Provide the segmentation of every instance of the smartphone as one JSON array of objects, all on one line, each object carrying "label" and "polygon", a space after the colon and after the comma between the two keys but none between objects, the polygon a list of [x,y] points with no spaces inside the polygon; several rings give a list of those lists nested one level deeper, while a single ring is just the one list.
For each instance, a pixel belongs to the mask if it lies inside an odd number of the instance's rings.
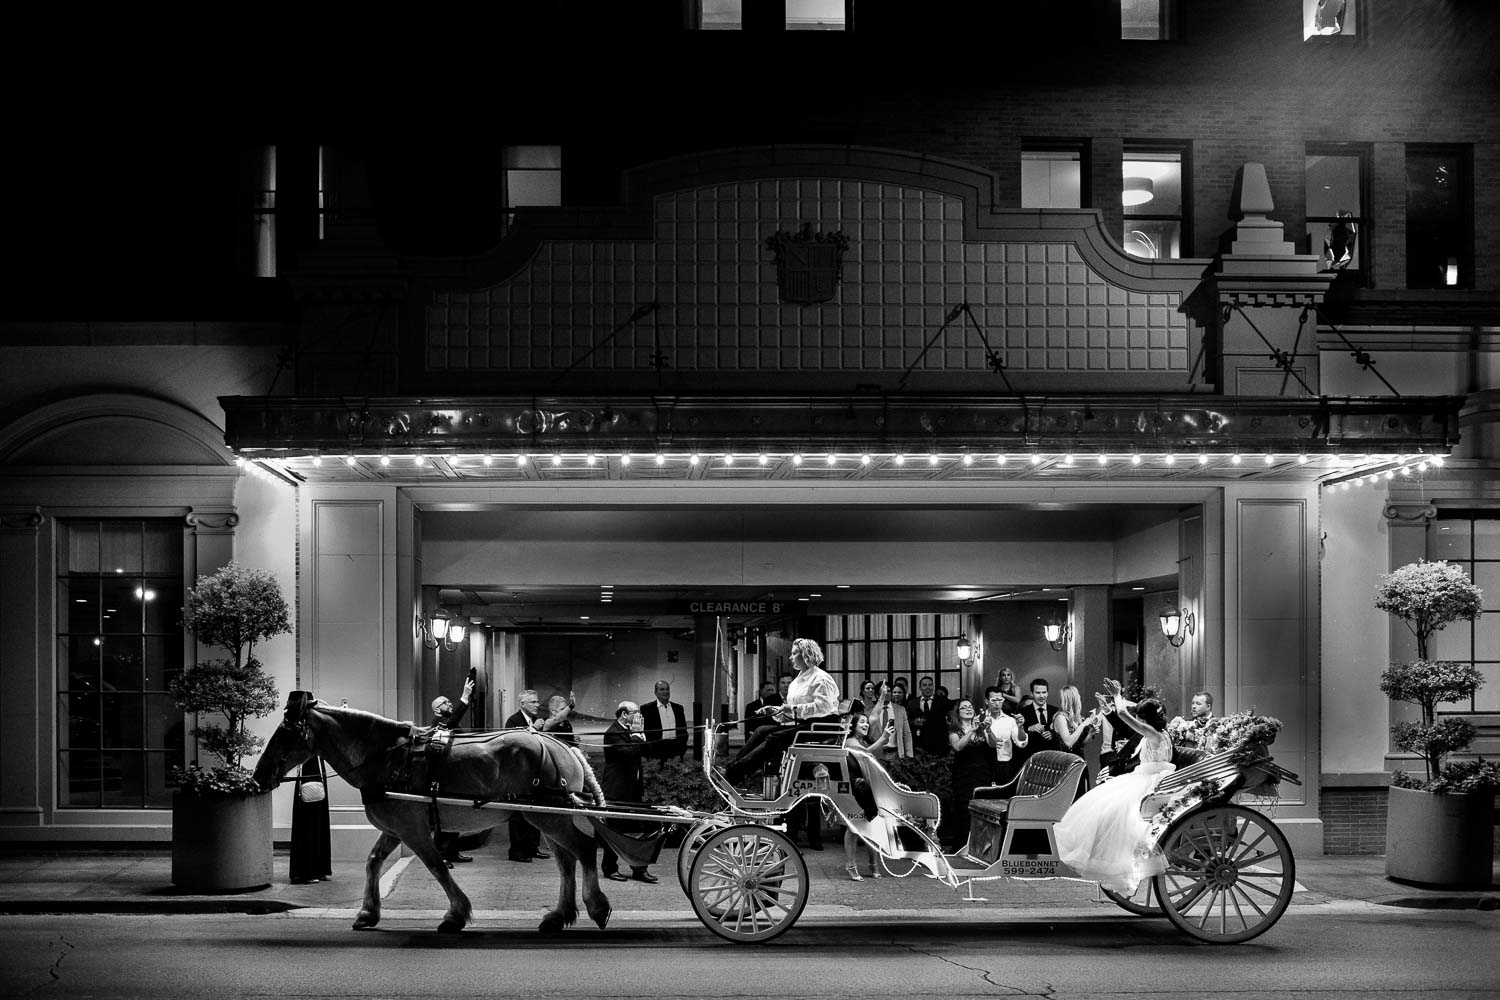
[{"label": "smartphone", "polygon": [[468,679],[471,681],[477,681],[477,673],[476,668],[471,666],[468,671]]}]

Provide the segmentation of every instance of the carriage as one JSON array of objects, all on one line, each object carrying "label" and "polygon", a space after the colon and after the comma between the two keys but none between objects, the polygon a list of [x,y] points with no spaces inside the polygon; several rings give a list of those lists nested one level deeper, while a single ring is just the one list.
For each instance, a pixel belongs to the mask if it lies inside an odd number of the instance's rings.
[{"label": "carriage", "polygon": [[[974,886],[1001,879],[1077,878],[1058,857],[1052,828],[1087,785],[1083,758],[1056,750],[1032,754],[1011,784],[976,790],[970,836],[958,851],[946,853],[938,843],[939,797],[900,785],[870,753],[845,748],[842,726],[816,727],[797,734],[762,795],[746,794],[727,781],[713,759],[714,739],[705,740],[704,770],[727,809],[694,822],[678,854],[678,876],[699,919],[717,935],[736,942],[767,942],[792,927],[810,896],[808,868],[796,845],[785,834],[779,820],[810,795],[821,799],[874,854],[887,873],[897,877],[920,874],[975,899]],[[1237,793],[1267,792],[1282,780],[1298,783],[1296,775],[1276,765],[1262,747],[1203,755],[1192,752],[1142,803],[1142,814],[1167,861],[1167,870],[1142,882],[1133,896],[1100,887],[1105,896],[1133,914],[1164,917],[1188,935],[1210,943],[1239,943],[1265,933],[1285,912],[1295,887],[1295,861],[1285,836],[1266,815],[1233,801]]]},{"label": "carriage", "polygon": [[[920,874],[975,899],[973,887],[996,879],[1079,878],[1058,859],[1053,828],[1087,783],[1084,761],[1071,754],[1045,750],[1031,756],[1011,785],[978,790],[970,811],[980,819],[962,848],[949,854],[938,844],[939,798],[896,782],[873,755],[846,747],[843,726],[817,726],[798,732],[759,796],[736,789],[714,759],[718,732],[733,725],[707,726],[702,769],[725,807],[714,812],[606,803],[581,752],[525,729],[471,734],[447,751],[443,767],[402,786],[392,776],[413,773],[408,743],[414,727],[354,709],[324,705],[308,692],[292,692],[284,719],[257,764],[256,779],[267,788],[313,752],[325,757],[333,769],[361,791],[367,815],[381,833],[367,860],[365,898],[354,928],[373,928],[380,919],[379,875],[385,858],[403,842],[426,866],[450,898],[440,930],[459,931],[468,921],[472,905],[447,871],[433,840],[438,828],[466,832],[490,828],[519,813],[545,834],[555,850],[560,879],[558,903],[542,920],[541,930],[557,931],[577,920],[575,865],[582,866],[587,914],[602,928],[609,920],[610,904],[598,886],[594,838],[608,839],[624,858],[630,847],[611,826],[612,819],[687,827],[677,858],[677,876],[698,918],[714,933],[732,942],[766,942],[789,930],[806,907],[810,892],[808,865],[785,831],[784,816],[810,797],[818,799],[867,845],[892,877]],[[1128,897],[1100,887],[1107,897],[1134,914],[1165,917],[1188,935],[1212,943],[1245,942],[1268,930],[1285,911],[1295,886],[1295,862],[1285,837],[1269,818],[1232,800],[1237,793],[1263,791],[1298,777],[1276,765],[1262,748],[1205,755],[1168,774],[1140,806],[1168,865]]]}]

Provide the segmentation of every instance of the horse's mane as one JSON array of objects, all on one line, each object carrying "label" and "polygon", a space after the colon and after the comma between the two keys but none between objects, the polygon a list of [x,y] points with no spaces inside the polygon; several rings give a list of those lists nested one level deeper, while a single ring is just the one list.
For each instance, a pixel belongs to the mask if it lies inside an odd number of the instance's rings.
[{"label": "horse's mane", "polygon": [[368,711],[342,706],[335,706],[317,702],[310,709],[332,716],[340,722],[348,736],[354,739],[380,745],[391,745],[399,738],[409,735],[413,723],[395,721]]}]

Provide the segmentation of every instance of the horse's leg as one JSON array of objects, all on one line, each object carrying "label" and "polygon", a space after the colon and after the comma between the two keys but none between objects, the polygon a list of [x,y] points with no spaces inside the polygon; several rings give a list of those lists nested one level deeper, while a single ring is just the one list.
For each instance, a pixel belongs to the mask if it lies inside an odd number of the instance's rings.
[{"label": "horse's leg", "polygon": [[431,827],[426,827],[422,835],[408,839],[404,842],[422,862],[444,890],[449,902],[449,906],[437,931],[444,933],[454,933],[462,930],[472,915],[471,903],[465,893],[460,889],[450,873],[446,862],[438,848]]},{"label": "horse's leg", "polygon": [[[576,859],[563,843],[547,834],[541,823],[553,824],[555,820],[550,817],[533,825],[546,836],[546,842],[551,848],[559,875],[559,894],[556,906],[544,916],[538,929],[544,933],[555,933],[575,924],[577,916],[576,891],[574,866]],[[562,821],[571,824],[571,820],[565,819]]]},{"label": "horse's leg", "polygon": [[384,861],[400,842],[399,838],[388,832],[382,832],[367,857],[365,894],[362,906],[353,925],[353,929],[358,930],[376,927],[380,919],[381,901],[379,891],[379,881]]},{"label": "horse's leg", "polygon": [[585,907],[589,915],[601,929],[606,927],[612,911],[611,905],[599,883],[597,860],[597,842],[595,838],[575,829],[573,833],[572,844],[583,871],[583,897]]}]

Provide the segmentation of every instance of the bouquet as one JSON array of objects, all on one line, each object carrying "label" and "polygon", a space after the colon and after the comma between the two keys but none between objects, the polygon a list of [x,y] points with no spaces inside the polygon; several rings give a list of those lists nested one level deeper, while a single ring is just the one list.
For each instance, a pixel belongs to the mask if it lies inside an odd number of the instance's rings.
[{"label": "bouquet", "polygon": [[1273,717],[1256,715],[1251,710],[1224,716],[1211,722],[1204,747],[1209,752],[1229,751],[1237,758],[1252,758],[1263,754],[1263,748],[1274,742],[1282,726],[1281,721]]},{"label": "bouquet", "polygon": [[1191,721],[1179,715],[1173,718],[1167,723],[1166,734],[1170,742],[1175,746],[1196,746],[1198,742],[1198,727]]}]

